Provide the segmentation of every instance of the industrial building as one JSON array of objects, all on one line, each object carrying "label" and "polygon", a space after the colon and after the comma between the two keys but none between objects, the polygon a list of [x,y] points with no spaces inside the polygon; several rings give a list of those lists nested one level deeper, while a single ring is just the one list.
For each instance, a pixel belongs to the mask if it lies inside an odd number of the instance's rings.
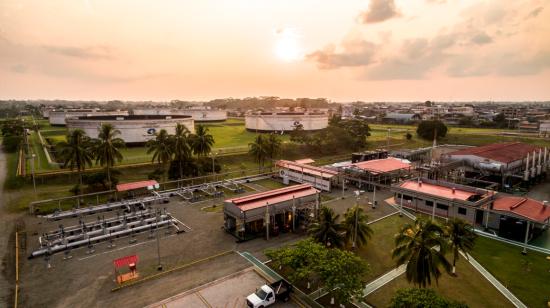
[{"label": "industrial building", "polygon": [[319,208],[319,191],[309,184],[301,184],[226,200],[224,201],[224,226],[225,230],[242,241],[265,235],[268,240],[272,236],[276,236],[281,232],[285,232],[301,230],[305,230],[309,221],[317,216],[317,212]]},{"label": "industrial building", "polygon": [[312,160],[300,160],[296,161],[280,160],[276,164],[279,171],[279,176],[283,179],[283,183],[287,184],[291,181],[299,183],[308,183],[318,189],[329,192],[336,186],[340,184],[339,182],[338,171],[309,165],[308,163],[313,162]]},{"label": "industrial building", "polygon": [[103,111],[96,108],[91,109],[69,109],[55,110],[51,110],[47,113],[50,125],[55,126],[66,126],[66,118],[74,118],[92,116],[128,116],[128,111]]},{"label": "industrial building", "polygon": [[328,126],[328,116],[326,113],[300,112],[261,112],[259,113],[253,113],[245,115],[245,126],[247,130],[258,132],[289,132],[294,130],[298,127],[300,127],[305,131],[311,131],[323,129]]},{"label": "industrial building", "polygon": [[448,161],[462,161],[464,164],[465,177],[470,178],[474,178],[496,182],[501,184],[503,188],[510,187],[523,181],[527,182],[538,179],[545,175],[549,164],[548,149],[533,145],[516,142],[510,143],[498,143],[475,147],[467,148],[442,155],[442,159]]},{"label": "industrial building", "polygon": [[347,183],[352,183],[360,188],[364,188],[370,191],[374,189],[374,186],[387,186],[400,181],[409,177],[411,173],[411,164],[409,161],[391,157],[389,158],[381,159],[377,159],[348,164],[340,166],[342,174],[345,178]]},{"label": "industrial building", "polygon": [[179,109],[157,108],[152,108],[148,109],[133,109],[132,112],[133,115],[184,115],[191,116],[195,122],[219,122],[227,120],[227,111],[223,110],[211,109]]},{"label": "industrial building", "polygon": [[86,116],[67,119],[67,125],[69,129],[82,129],[92,138],[98,138],[99,130],[102,124],[110,123],[121,132],[120,137],[127,143],[144,143],[156,137],[154,135],[164,128],[170,134],[174,134],[176,125],[179,123],[188,128],[190,132],[194,133],[194,121],[191,116],[182,115],[172,116],[153,115],[149,116],[148,115],[140,116],[133,115],[131,116]]}]

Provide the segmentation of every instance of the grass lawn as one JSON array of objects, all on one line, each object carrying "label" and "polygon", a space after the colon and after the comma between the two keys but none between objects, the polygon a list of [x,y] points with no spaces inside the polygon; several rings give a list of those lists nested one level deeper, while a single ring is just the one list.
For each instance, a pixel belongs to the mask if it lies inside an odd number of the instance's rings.
[{"label": "grass lawn", "polygon": [[396,214],[369,225],[373,231],[372,237],[368,242],[366,246],[361,247],[358,251],[358,255],[367,261],[370,266],[370,271],[366,280],[371,281],[392,269],[396,267],[395,261],[391,257],[391,252],[394,247],[394,236],[402,225],[403,225],[412,221],[405,216],[401,217]]},{"label": "grass lawn", "polygon": [[[270,179],[263,179],[261,180],[252,182],[254,183],[269,189],[276,189],[285,187],[289,186],[289,185],[285,185],[282,183],[281,182]],[[290,184],[293,185],[296,183],[292,183],[294,184]]]},{"label": "grass lawn", "polygon": [[474,251],[471,253],[473,257],[498,279],[520,299],[525,304],[529,307],[547,307],[547,303],[550,299],[550,262],[545,254],[530,251],[525,256],[520,253],[522,248],[490,239],[479,237],[477,241]]},{"label": "grass lawn", "polygon": [[[220,123],[202,124],[207,127],[214,138],[215,142],[214,149],[234,147],[242,147],[246,150],[249,143],[253,142],[256,135],[256,133],[245,130],[244,120],[232,119]],[[289,141],[289,136],[287,135],[281,136],[282,141]]]},{"label": "grass lawn", "polygon": [[[462,257],[457,264],[457,276],[455,277],[444,273],[440,278],[437,287],[435,284],[431,287],[439,294],[449,299],[465,302],[469,307],[473,308],[480,307],[478,308],[497,307],[501,308],[514,306],[472,266]],[[391,299],[397,290],[405,288],[409,288],[414,287],[406,281],[405,273],[376,291],[366,298],[366,302],[377,307],[387,307]]]}]

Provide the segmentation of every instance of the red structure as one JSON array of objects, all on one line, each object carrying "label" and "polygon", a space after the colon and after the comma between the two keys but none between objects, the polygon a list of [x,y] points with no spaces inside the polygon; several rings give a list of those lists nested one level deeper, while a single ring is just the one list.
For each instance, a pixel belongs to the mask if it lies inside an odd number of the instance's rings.
[{"label": "red structure", "polygon": [[[115,271],[115,275],[117,283],[121,284],[127,281],[135,279],[139,277],[137,270],[138,255],[130,255],[130,256],[126,256],[122,258],[116,259],[113,262]],[[118,271],[122,268],[126,267],[127,265],[129,272],[123,273],[122,274]]]}]

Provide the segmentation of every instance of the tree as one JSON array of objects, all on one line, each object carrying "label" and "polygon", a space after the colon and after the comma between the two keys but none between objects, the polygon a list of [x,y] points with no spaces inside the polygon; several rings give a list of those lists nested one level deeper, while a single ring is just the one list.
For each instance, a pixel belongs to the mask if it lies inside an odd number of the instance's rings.
[{"label": "tree", "polygon": [[66,141],[62,141],[58,143],[60,157],[64,160],[63,167],[68,167],[72,170],[76,167],[79,177],[79,191],[82,192],[83,181],[82,180],[82,173],[85,169],[86,165],[91,166],[93,157],[92,143],[90,139],[82,129],[75,129],[67,134]]},{"label": "tree", "polygon": [[268,137],[266,141],[267,154],[273,163],[274,158],[280,153],[281,149],[281,140],[277,134],[271,133]]},{"label": "tree", "polygon": [[508,125],[507,124],[506,120],[507,121],[506,117],[504,113],[499,113],[493,118],[493,122],[495,123],[498,128],[504,128]]},{"label": "tree", "polygon": [[266,157],[269,155],[267,141],[263,134],[258,134],[255,139],[253,143],[249,143],[249,155],[250,153],[258,164],[259,169],[260,171],[263,167],[265,162]]},{"label": "tree", "polygon": [[94,141],[94,155],[97,163],[105,167],[107,175],[107,180],[109,189],[112,189],[111,170],[115,163],[123,160],[123,156],[120,150],[125,147],[125,143],[123,139],[116,137],[122,133],[110,123],[104,123],[99,130],[98,139]]},{"label": "tree", "polygon": [[449,246],[453,253],[452,272],[454,275],[456,271],[456,263],[459,257],[459,250],[466,254],[473,249],[475,244],[475,240],[477,236],[473,229],[471,225],[465,221],[457,218],[454,218],[447,221],[445,225],[445,235],[449,242]]},{"label": "tree", "polygon": [[433,140],[435,136],[437,139],[445,137],[447,132],[447,128],[445,124],[437,119],[432,121],[422,121],[418,126],[417,130],[417,134],[422,138],[428,140]]},{"label": "tree", "polygon": [[301,280],[311,280],[316,278],[316,272],[319,261],[324,259],[326,254],[327,249],[323,245],[309,239],[298,241],[295,245],[274,249],[268,249],[265,253],[266,256],[271,259],[275,268],[284,268],[290,282],[295,283]]},{"label": "tree", "polygon": [[426,307],[435,308],[468,308],[466,304],[450,300],[447,299],[437,294],[434,290],[430,289],[409,288],[407,289],[402,289],[397,291],[391,300],[389,307],[392,308],[422,308]]},{"label": "tree", "polygon": [[354,242],[357,248],[367,243],[367,239],[371,237],[373,232],[368,223],[368,216],[364,212],[364,210],[356,205],[356,206],[347,209],[344,215],[344,220],[342,223],[342,227],[345,232],[345,237],[347,245],[353,245]]},{"label": "tree", "polygon": [[365,277],[369,270],[368,264],[363,259],[348,251],[343,251],[339,249],[331,249],[327,251],[325,259],[320,261],[317,270],[326,289],[331,291],[340,303],[347,303],[351,302],[353,298],[360,298],[363,294],[363,289],[365,285]]},{"label": "tree", "polygon": [[192,148],[194,154],[200,157],[208,155],[211,151],[212,146],[215,142],[213,136],[208,133],[209,129],[202,125],[198,125],[195,133],[192,138],[191,148]]},{"label": "tree", "polygon": [[343,247],[345,242],[342,232],[343,231],[342,227],[338,222],[339,215],[335,214],[334,210],[323,205],[320,210],[319,217],[317,221],[311,224],[308,231],[314,240],[320,243],[322,243],[328,247]]},{"label": "tree", "polygon": [[191,144],[190,132],[185,126],[180,123],[177,123],[175,131],[175,135],[171,138],[173,138],[173,142],[172,142],[174,157],[178,164],[179,174],[179,179],[183,178],[183,167],[191,158],[192,151],[190,142]]},{"label": "tree", "polygon": [[405,136],[407,140],[411,140],[412,138],[412,133],[411,135],[408,131]]},{"label": "tree", "polygon": [[395,241],[396,246],[392,253],[392,258],[397,259],[397,265],[406,264],[406,277],[408,281],[423,287],[431,284],[433,276],[437,284],[438,279],[441,275],[441,268],[449,272],[451,268],[450,264],[445,258],[445,252],[446,244],[443,235],[443,229],[437,224],[430,220],[418,219],[414,223],[405,225],[396,236]]},{"label": "tree", "polygon": [[166,166],[171,161],[173,153],[172,141],[170,136],[165,129],[161,129],[156,135],[155,139],[149,140],[146,145],[147,149],[147,154],[153,153],[152,162],[157,162],[161,168],[164,174],[167,170]]}]

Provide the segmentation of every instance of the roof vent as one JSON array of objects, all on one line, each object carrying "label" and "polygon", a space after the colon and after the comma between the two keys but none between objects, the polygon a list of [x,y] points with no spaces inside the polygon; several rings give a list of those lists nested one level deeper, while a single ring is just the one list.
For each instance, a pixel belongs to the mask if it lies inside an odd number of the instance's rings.
[{"label": "roof vent", "polygon": [[117,122],[118,121],[120,121],[124,120],[124,117],[116,117]]},{"label": "roof vent", "polygon": [[418,181],[418,186],[421,187],[422,187],[422,181]]},{"label": "roof vent", "polygon": [[456,190],[454,186],[452,189],[452,193],[455,194]]}]

